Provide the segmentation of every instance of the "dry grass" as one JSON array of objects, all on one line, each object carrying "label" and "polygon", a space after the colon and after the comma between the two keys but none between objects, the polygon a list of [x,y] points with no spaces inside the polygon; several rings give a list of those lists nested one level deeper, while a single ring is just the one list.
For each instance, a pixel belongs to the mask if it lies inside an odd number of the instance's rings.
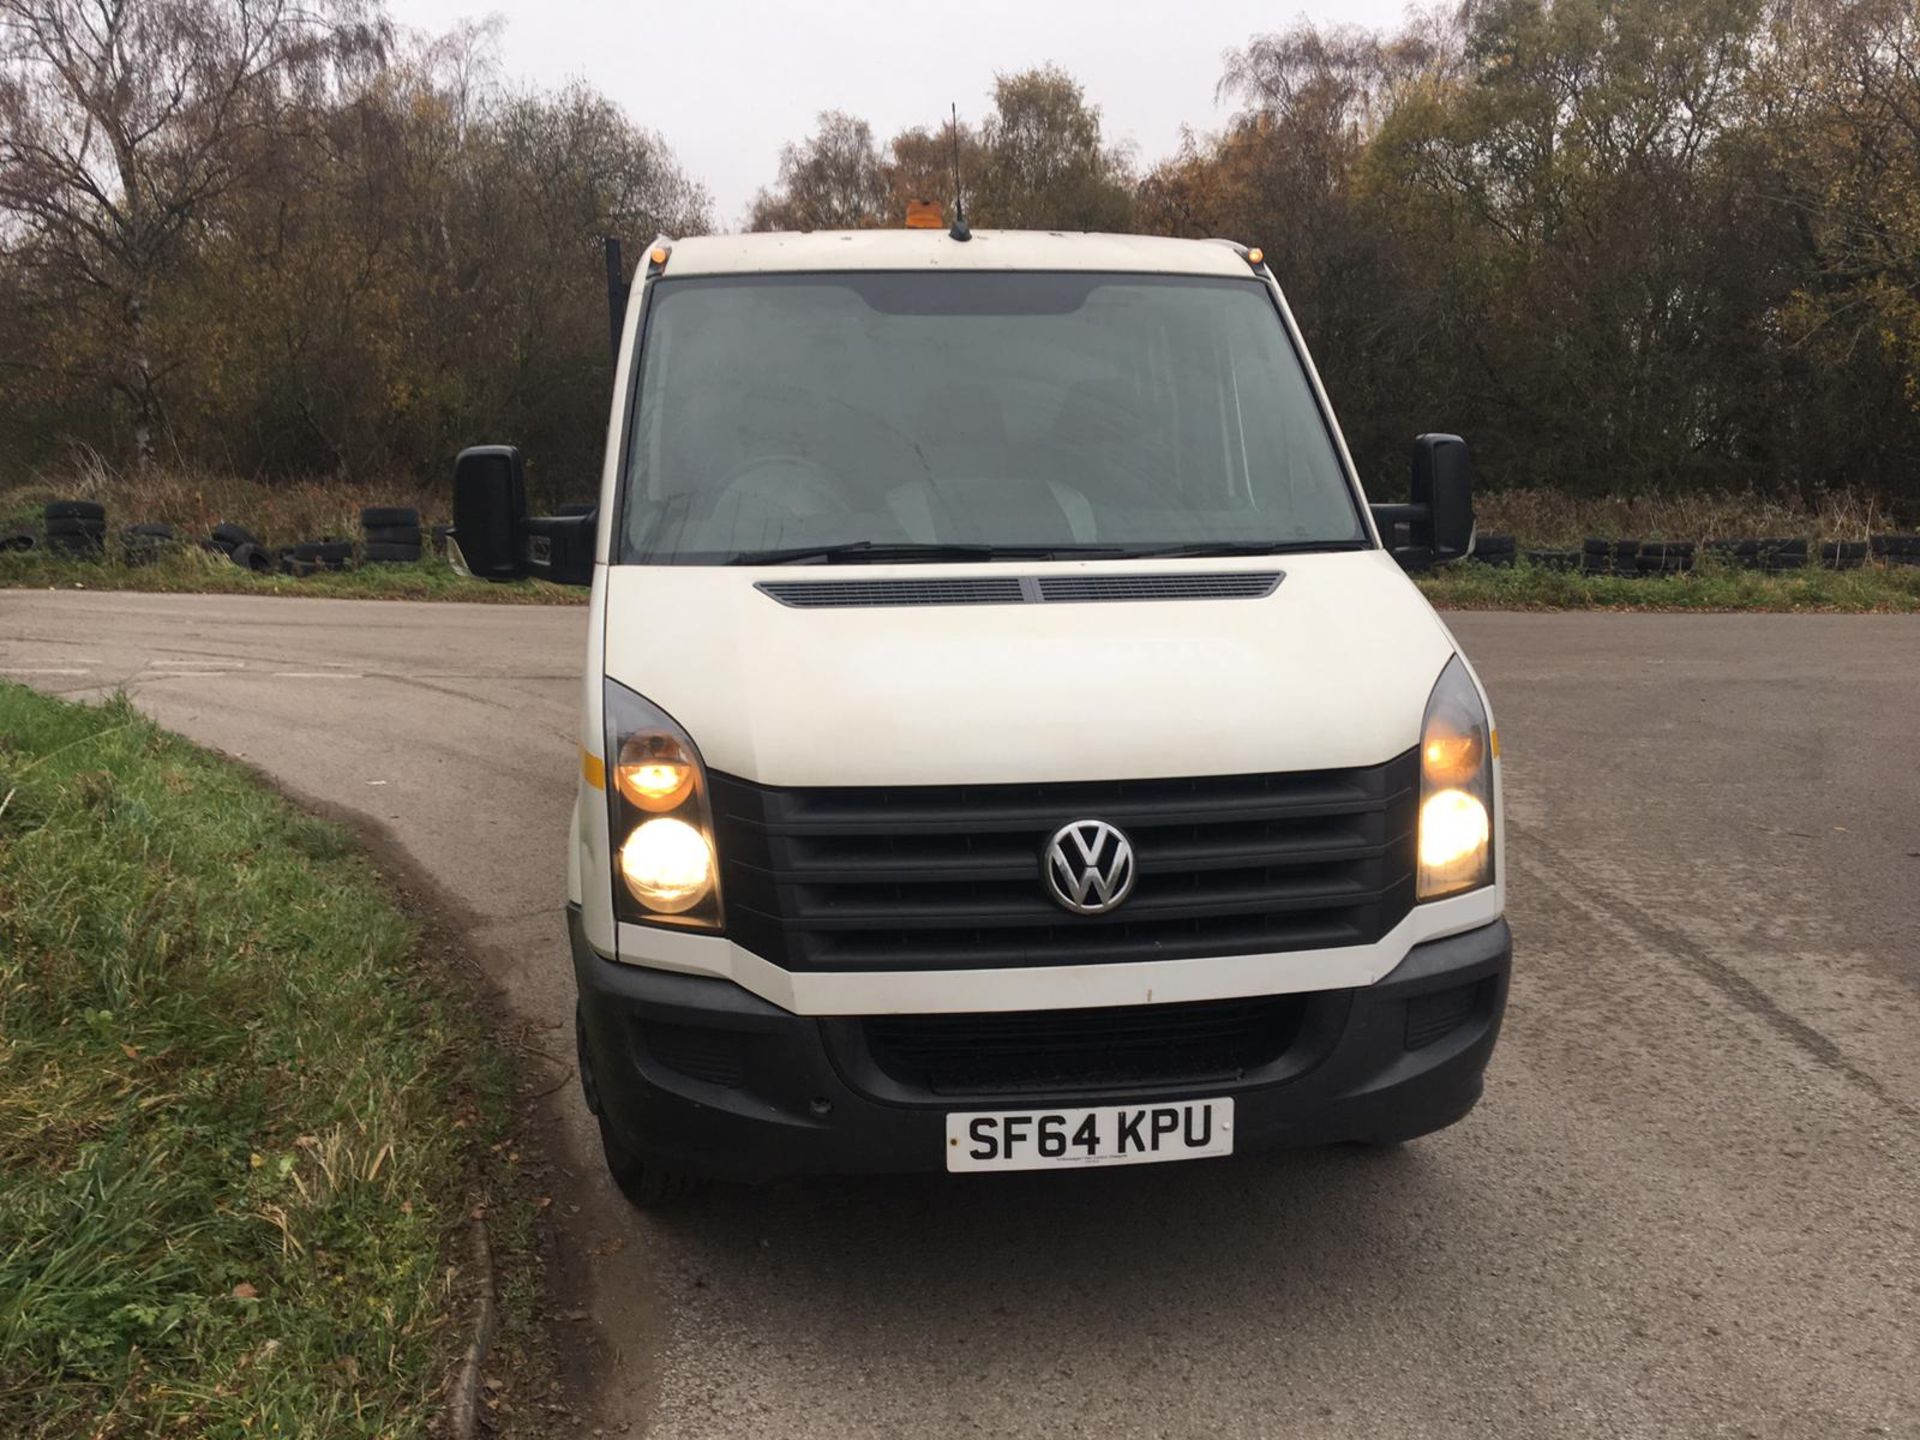
[{"label": "dry grass", "polygon": [[395,600],[427,600],[498,604],[585,605],[589,599],[588,589],[528,579],[497,583],[457,576],[445,558],[431,553],[413,564],[367,564],[337,572],[328,571],[298,578],[280,574],[258,575],[234,565],[224,556],[181,544],[150,563],[130,567],[111,554],[102,560],[77,559],[43,549],[32,552],[0,552],[0,590],[13,588],[228,594]]},{"label": "dry grass", "polygon": [[1865,540],[1869,534],[1907,529],[1915,517],[1889,514],[1883,499],[1864,492],[1841,490],[1826,492],[1812,506],[1793,496],[1746,493],[1650,495],[1630,497],[1578,498],[1547,488],[1525,488],[1476,494],[1476,517],[1481,533],[1514,534],[1523,548],[1577,548],[1585,537],[1702,541],[1723,538],[1766,537],[1806,537],[1822,540]]},{"label": "dry grass", "polygon": [[1711,557],[1692,572],[1656,577],[1614,577],[1539,568],[1525,563],[1500,569],[1468,561],[1417,577],[1417,584],[1433,603],[1444,609],[1539,610],[1616,610],[1745,612],[1920,613],[1920,567],[1891,567],[1874,564],[1842,572],[1816,567],[1774,574],[1736,569]]},{"label": "dry grass", "polygon": [[83,452],[68,464],[41,472],[25,483],[0,492],[0,526],[37,520],[42,506],[52,499],[82,499],[105,504],[111,528],[133,523],[166,522],[193,536],[205,536],[214,524],[224,521],[244,525],[272,547],[328,536],[352,537],[360,533],[359,511],[367,505],[407,505],[420,511],[424,525],[451,520],[451,485],[429,485],[413,479],[265,481],[193,468],[157,468],[142,474],[113,467],[91,452]]}]

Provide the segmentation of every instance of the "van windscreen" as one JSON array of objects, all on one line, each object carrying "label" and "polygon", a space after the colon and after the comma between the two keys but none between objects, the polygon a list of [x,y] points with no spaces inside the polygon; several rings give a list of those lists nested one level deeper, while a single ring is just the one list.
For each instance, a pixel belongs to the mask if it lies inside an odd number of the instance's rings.
[{"label": "van windscreen", "polygon": [[721,564],[760,552],[869,543],[878,559],[952,546],[1123,553],[1173,547],[1349,548],[1369,542],[1302,365],[1266,287],[1256,280],[1102,274],[882,272],[660,279],[652,285],[625,471],[621,558],[629,563]]}]

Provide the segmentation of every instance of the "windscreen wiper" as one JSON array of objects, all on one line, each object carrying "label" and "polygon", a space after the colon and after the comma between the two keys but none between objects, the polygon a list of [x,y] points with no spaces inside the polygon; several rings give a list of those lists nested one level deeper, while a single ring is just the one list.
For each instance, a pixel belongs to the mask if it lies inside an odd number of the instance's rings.
[{"label": "windscreen wiper", "polygon": [[1161,546],[1117,547],[1110,552],[1119,558],[1138,559],[1251,556],[1328,551],[1337,551],[1367,548],[1367,542],[1360,540],[1335,541],[1233,541],[1181,543]]},{"label": "windscreen wiper", "polygon": [[1013,559],[1044,559],[1086,556],[1113,556],[1127,553],[1123,547],[1091,545],[1011,545],[1005,544],[855,540],[841,543],[743,552],[730,557],[728,565],[756,565],[967,561]]}]

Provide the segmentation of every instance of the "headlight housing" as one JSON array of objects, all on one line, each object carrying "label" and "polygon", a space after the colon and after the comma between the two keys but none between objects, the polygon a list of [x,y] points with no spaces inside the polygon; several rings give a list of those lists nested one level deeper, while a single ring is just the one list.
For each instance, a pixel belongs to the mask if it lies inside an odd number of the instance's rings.
[{"label": "headlight housing", "polygon": [[1427,901],[1458,894],[1493,883],[1493,783],[1494,736],[1483,703],[1463,663],[1456,655],[1445,667],[1431,694],[1423,721],[1420,752],[1421,787],[1417,845],[1417,901]]},{"label": "headlight housing", "polygon": [[610,679],[605,682],[608,794],[616,914],[623,920],[717,931],[723,922],[718,862],[704,765],[688,734],[661,709]]}]

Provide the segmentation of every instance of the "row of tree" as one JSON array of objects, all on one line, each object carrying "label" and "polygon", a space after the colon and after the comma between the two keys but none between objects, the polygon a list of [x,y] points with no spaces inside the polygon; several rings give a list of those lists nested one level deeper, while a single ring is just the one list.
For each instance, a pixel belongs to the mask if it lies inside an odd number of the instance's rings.
[{"label": "row of tree", "polygon": [[707,194],[680,171],[664,144],[586,87],[528,94],[506,87],[494,68],[495,36],[486,26],[426,39],[399,36],[377,13],[296,10],[288,0],[0,0],[0,479],[84,445],[128,463],[180,462],[262,476],[438,474],[462,444],[512,435],[562,484],[597,472],[609,380],[600,237],[698,231],[713,224]]},{"label": "row of tree", "polygon": [[[1474,0],[1388,33],[1298,26],[1229,54],[1221,87],[1232,117],[1149,168],[1104,136],[1097,107],[1055,67],[1001,76],[978,123],[913,129],[881,142],[863,120],[835,111],[780,156],[777,180],[752,203],[754,229],[897,226],[912,198],[949,200],[956,154],[973,225],[1231,235],[1262,246],[1289,293],[1366,474],[1384,491],[1399,476],[1409,435],[1438,427],[1467,433],[1489,480],[1599,493],[1661,488],[1866,489],[1920,503],[1920,13],[1910,0]],[[485,29],[407,42],[367,10],[293,11],[285,0],[0,0],[0,468],[81,442],[131,459],[156,452],[269,475],[435,469],[466,440],[511,434],[553,473],[592,473],[607,387],[598,237],[697,232],[715,223],[707,197],[658,140],[588,89],[526,95],[501,83]]]}]

